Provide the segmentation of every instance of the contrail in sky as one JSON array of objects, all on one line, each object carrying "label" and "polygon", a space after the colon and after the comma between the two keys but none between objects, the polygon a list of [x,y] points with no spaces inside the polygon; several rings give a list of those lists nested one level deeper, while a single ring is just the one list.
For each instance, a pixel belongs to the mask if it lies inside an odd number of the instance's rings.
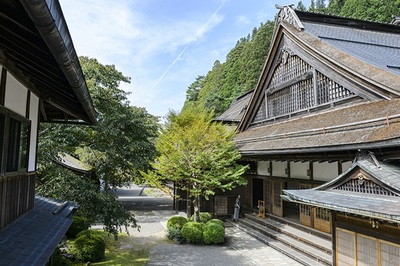
[{"label": "contrail in sky", "polygon": [[[159,78],[154,85],[153,88],[155,88],[171,68],[180,58],[188,48],[194,41],[193,41],[191,42],[190,42],[185,46],[181,52],[175,59],[168,67],[164,72]],[[226,1],[223,1],[221,4],[212,15],[208,20],[198,31],[195,38],[195,42],[197,40],[199,36],[203,33],[206,28],[210,23],[216,16]]]}]

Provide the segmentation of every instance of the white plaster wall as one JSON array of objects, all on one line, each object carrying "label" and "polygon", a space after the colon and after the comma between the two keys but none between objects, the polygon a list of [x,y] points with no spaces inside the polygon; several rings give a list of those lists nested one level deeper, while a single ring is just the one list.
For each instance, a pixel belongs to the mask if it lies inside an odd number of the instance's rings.
[{"label": "white plaster wall", "polygon": [[38,113],[39,107],[39,98],[33,94],[31,94],[30,101],[30,110],[29,115],[30,115],[29,119],[31,120],[31,130],[30,141],[29,154],[28,171],[35,171],[36,169],[36,158],[37,136],[39,121]]},{"label": "white plaster wall", "polygon": [[314,180],[323,181],[329,181],[338,176],[338,167],[337,162],[331,163],[326,162],[320,163],[314,162],[313,165],[313,178]]},{"label": "white plaster wall", "polygon": [[308,175],[307,174],[307,170],[309,170],[309,163],[307,162],[290,162],[290,177],[293,178],[306,179],[310,179]]},{"label": "white plaster wall", "polygon": [[5,96],[5,107],[11,110],[24,117],[25,117],[26,112],[26,108],[27,94],[28,90],[11,75],[8,72],[7,75],[6,89]]},{"label": "white plaster wall", "polygon": [[342,171],[344,172],[349,169],[352,165],[352,163],[353,162],[350,161],[342,163]]},{"label": "white plaster wall", "polygon": [[287,162],[281,162],[273,161],[272,164],[272,175],[278,177],[285,177],[289,176],[285,173],[285,169],[287,168]]},{"label": "white plaster wall", "polygon": [[257,174],[260,175],[269,175],[268,169],[270,166],[270,162],[268,161],[257,161]]}]

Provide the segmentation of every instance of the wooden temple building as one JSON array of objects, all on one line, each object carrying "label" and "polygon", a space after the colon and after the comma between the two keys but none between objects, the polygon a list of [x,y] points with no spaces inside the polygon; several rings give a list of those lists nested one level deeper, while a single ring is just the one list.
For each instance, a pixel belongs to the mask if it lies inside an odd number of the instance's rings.
[{"label": "wooden temple building", "polygon": [[[237,189],[234,194],[240,193],[243,205],[255,210],[260,200],[264,203],[266,213],[286,219],[295,220],[302,225],[332,235],[333,265],[399,265],[400,251],[400,50],[400,27],[397,23],[385,24],[327,15],[298,11],[286,6],[281,8],[276,17],[276,24],[270,51],[255,89],[245,101],[236,101],[227,112],[216,119],[225,122],[231,118],[237,125],[236,142],[244,161],[250,164],[250,171],[244,176],[248,181],[247,187]],[[219,210],[225,201],[218,195],[215,200],[215,214]]]},{"label": "wooden temple building", "polygon": [[0,0],[0,158],[0,265],[45,265],[72,222],[70,218],[77,206],[72,202],[66,202],[35,196],[35,185],[39,122],[50,122],[96,124],[96,115],[70,34],[58,0]]}]

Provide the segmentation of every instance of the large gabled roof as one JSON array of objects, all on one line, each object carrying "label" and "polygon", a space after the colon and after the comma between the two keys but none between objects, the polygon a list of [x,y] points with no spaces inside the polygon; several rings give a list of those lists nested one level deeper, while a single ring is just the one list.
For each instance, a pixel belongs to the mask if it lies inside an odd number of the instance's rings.
[{"label": "large gabled roof", "polygon": [[84,121],[90,124],[96,124],[96,115],[73,43],[58,0],[1,0],[0,5],[0,63],[15,77],[28,88],[40,97],[40,112],[42,121]]},{"label": "large gabled roof", "polygon": [[[400,26],[378,23],[313,13],[296,11],[286,6],[278,14],[271,48],[255,90],[250,100],[246,111],[238,127],[237,143],[242,154],[251,156],[315,152],[336,151],[348,149],[370,148],[370,146],[388,145],[397,146],[400,139],[399,130],[393,129],[397,126],[397,118],[391,122],[394,127],[384,128],[386,115],[390,119],[397,117],[400,109],[400,70],[398,65],[400,61]],[[278,117],[269,118],[256,122],[255,117],[269,108],[265,99],[270,89],[269,85],[277,63],[280,59],[287,43],[296,48],[295,52],[319,71],[321,69],[328,74],[345,82],[344,86],[354,94],[345,101],[313,107]],[[383,123],[375,124],[380,118]]]}]

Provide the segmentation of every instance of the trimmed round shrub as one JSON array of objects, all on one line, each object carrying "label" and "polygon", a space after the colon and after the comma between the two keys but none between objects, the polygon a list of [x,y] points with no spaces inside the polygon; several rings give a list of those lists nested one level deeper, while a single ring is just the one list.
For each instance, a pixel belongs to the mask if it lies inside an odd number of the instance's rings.
[{"label": "trimmed round shrub", "polygon": [[209,220],[206,224],[213,223],[218,224],[225,228],[225,225],[223,221],[219,219],[213,219]]},{"label": "trimmed round shrub", "polygon": [[224,243],[225,239],[225,229],[222,225],[215,222],[210,222],[203,226],[203,240],[205,244],[219,244]]},{"label": "trimmed round shrub", "polygon": [[[210,213],[206,212],[200,212],[199,214],[199,218],[200,218],[198,222],[205,223],[210,220],[212,219],[212,215]],[[192,215],[189,220],[192,221],[194,221],[194,215]]]},{"label": "trimmed round shrub", "polygon": [[172,227],[177,229],[181,229],[183,225],[187,223],[188,221],[185,217],[179,216],[173,216],[169,218],[167,222],[167,228],[168,228]]},{"label": "trimmed round shrub", "polygon": [[100,237],[101,239],[101,232],[97,230],[83,230],[79,232],[76,236],[76,238],[78,238],[82,236],[91,237]]},{"label": "trimmed round shrub", "polygon": [[201,243],[203,240],[203,228],[202,230],[203,225],[201,223],[197,222],[187,222],[182,228],[181,233],[182,231],[182,236],[185,238],[188,243]]},{"label": "trimmed round shrub", "polygon": [[68,237],[75,238],[80,231],[86,230],[88,229],[90,224],[86,218],[81,216],[73,216],[72,219],[73,221],[66,234]]},{"label": "trimmed round shrub", "polygon": [[104,257],[105,251],[105,242],[100,236],[93,233],[87,233],[89,234],[84,233],[75,239],[76,257],[79,260],[86,262],[88,261],[93,262],[100,261]]}]

